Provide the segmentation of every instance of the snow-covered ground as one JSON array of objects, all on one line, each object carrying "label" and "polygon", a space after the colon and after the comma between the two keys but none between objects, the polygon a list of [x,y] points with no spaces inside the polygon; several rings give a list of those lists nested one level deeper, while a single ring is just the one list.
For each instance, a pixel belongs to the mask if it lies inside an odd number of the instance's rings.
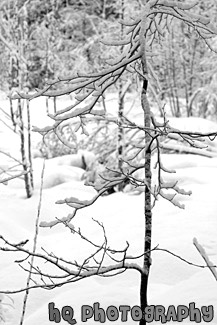
[{"label": "snow-covered ground", "polygon": [[[173,178],[177,177],[180,187],[193,192],[191,196],[180,197],[180,201],[185,204],[185,209],[181,210],[161,198],[157,203],[153,211],[153,246],[168,250],[195,264],[206,265],[193,244],[193,238],[196,237],[199,242],[203,246],[212,262],[217,266],[217,205],[216,194],[217,172],[217,158],[208,158],[192,155],[173,155],[164,155],[162,159],[165,166],[176,170],[176,174],[172,174]],[[139,294],[140,276],[138,272],[129,270],[124,273],[115,277],[107,278],[93,277],[49,291],[35,289],[31,291],[28,298],[25,325],[51,324],[48,315],[48,303],[53,302],[59,309],[67,305],[74,309],[74,317],[81,325],[81,306],[99,302],[101,307],[105,309],[110,306],[128,305],[132,307],[139,304]],[[213,305],[215,314],[211,324],[217,324],[217,284],[209,269],[192,266],[163,251],[154,251],[152,255],[152,262],[149,285],[149,305],[162,305],[166,308],[170,305],[188,305],[194,301],[197,307]],[[110,247],[120,249],[125,248],[126,239],[130,243],[129,255],[139,255],[143,251],[144,221],[143,211],[144,199],[143,194],[137,195],[130,193],[115,193],[115,194],[101,198],[93,205],[86,209],[82,209],[74,219],[74,225],[80,228],[84,234],[98,243],[102,243],[102,234],[92,217],[104,223]],[[33,197],[25,200],[25,193],[21,182],[13,181],[8,186],[0,185],[0,234],[15,243],[27,239],[33,240],[39,197],[39,185],[37,185]],[[93,197],[94,192],[92,188],[84,186],[81,180],[82,172],[78,167],[60,166],[54,162],[48,164],[45,170],[45,186],[43,193],[40,221],[50,221],[58,217],[66,216],[70,212],[70,208],[63,205],[55,205],[56,200],[71,196],[76,196],[81,199]],[[62,226],[58,226],[50,229],[39,228],[38,249],[43,246],[47,251],[51,251],[61,256],[72,260],[84,257],[88,254],[89,250],[88,246]],[[0,290],[9,290],[25,287],[27,274],[14,263],[12,254],[0,250]],[[16,294],[11,296],[14,300],[13,304],[8,297],[4,295],[2,304],[6,325],[15,325],[19,324],[22,307],[23,294]],[[34,165],[36,184],[40,184],[40,170],[42,165],[40,159],[34,159]],[[96,324],[92,318],[86,323],[91,325]],[[136,324],[130,317],[126,324]],[[183,324],[193,324],[187,317]],[[63,319],[61,324],[68,324]],[[122,324],[119,319],[115,324]],[[17,254],[16,259],[21,258]]]}]

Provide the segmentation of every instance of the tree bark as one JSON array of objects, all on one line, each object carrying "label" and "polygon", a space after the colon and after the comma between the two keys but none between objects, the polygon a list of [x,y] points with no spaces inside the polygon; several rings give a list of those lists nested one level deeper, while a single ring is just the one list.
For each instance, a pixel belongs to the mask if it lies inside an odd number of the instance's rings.
[{"label": "tree bark", "polygon": [[[151,196],[151,150],[150,145],[151,137],[149,132],[145,132],[145,141],[146,145],[145,156],[145,179],[146,183],[145,190],[145,202],[144,206],[145,222],[145,231],[144,246],[144,250],[143,273],[141,276],[140,294],[140,298],[141,308],[144,314],[145,309],[148,305],[147,292],[149,274],[151,263],[151,248],[152,226],[152,219]],[[145,127],[150,129],[151,123],[151,115],[150,108],[146,93],[146,87],[147,81],[144,81],[143,84],[141,100],[144,113]],[[140,325],[146,325],[146,321],[147,320],[143,319],[140,321]]]},{"label": "tree bark", "polygon": [[[121,172],[123,164],[123,160],[124,142],[124,134],[123,123],[124,103],[123,84],[123,80],[121,77],[118,82],[118,168]],[[120,17],[123,21],[124,17],[124,0],[121,0],[121,8]],[[120,30],[121,35],[121,39],[123,39],[124,33],[124,27],[122,23],[121,26],[121,32]],[[123,189],[124,184],[123,183],[119,184],[118,189],[120,191],[124,190]],[[123,52],[123,46],[121,46],[121,52]]]},{"label": "tree bark", "polygon": [[[145,227],[144,250],[143,271],[141,276],[140,293],[140,303],[143,314],[143,317],[140,321],[140,325],[146,325],[145,314],[145,309],[148,305],[147,293],[149,274],[151,262],[151,248],[152,226],[152,217],[151,194],[151,146],[150,148],[151,140],[151,136],[150,131],[145,131],[145,183],[146,181],[145,190],[145,201],[144,205]],[[144,118],[144,125],[146,130],[150,130],[151,122],[151,112],[150,107],[147,96],[148,80],[147,76],[148,74],[146,58],[146,40],[147,18],[146,13],[143,17],[141,23],[140,39],[141,55],[141,61],[143,77],[143,83],[141,97],[141,105],[143,110]]]}]

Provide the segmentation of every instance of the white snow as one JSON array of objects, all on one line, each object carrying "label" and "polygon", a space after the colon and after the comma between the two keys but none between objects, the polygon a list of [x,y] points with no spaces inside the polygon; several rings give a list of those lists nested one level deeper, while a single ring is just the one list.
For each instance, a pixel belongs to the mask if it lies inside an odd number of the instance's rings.
[{"label": "white snow", "polygon": [[[193,244],[193,238],[196,237],[205,250],[212,264],[217,265],[217,205],[216,194],[217,172],[217,159],[190,155],[163,155],[162,160],[165,167],[177,170],[175,174],[167,174],[165,181],[179,180],[180,187],[193,192],[191,196],[178,196],[180,203],[185,203],[185,210],[179,209],[161,198],[156,204],[153,213],[153,246],[168,250],[195,264],[206,265]],[[99,302],[104,309],[111,305],[128,305],[132,307],[139,304],[139,294],[140,276],[138,272],[130,270],[118,276],[109,278],[96,277],[84,280],[49,291],[35,289],[31,291],[28,298],[25,325],[51,325],[48,316],[48,302],[54,302],[56,307],[61,308],[65,305],[71,306],[74,310],[77,323],[81,324],[81,316],[80,307],[85,304],[92,306],[94,302]],[[149,304],[158,304],[166,306],[182,304],[188,306],[190,302],[195,302],[197,307],[214,305],[215,315],[211,324],[217,324],[217,284],[209,269],[191,266],[164,251],[153,251],[152,256],[152,262],[149,285]],[[130,193],[117,193],[109,196],[100,198],[95,204],[86,209],[82,209],[74,219],[73,223],[76,227],[80,227],[83,233],[99,244],[103,243],[103,235],[99,226],[91,219],[94,218],[104,223],[110,247],[120,249],[124,248],[127,240],[130,245],[128,254],[133,255],[143,253],[144,221],[143,211],[144,199],[143,195],[134,195]],[[29,199],[25,199],[25,193],[20,180],[11,181],[8,186],[0,184],[0,234],[15,243],[27,239],[31,239],[27,247],[32,247],[32,242],[39,198],[41,160],[37,158],[34,162],[36,188],[33,197]],[[51,221],[57,218],[67,216],[71,211],[69,207],[54,204],[57,200],[76,195],[79,199],[87,199],[92,197],[95,192],[92,188],[84,186],[81,180],[83,172],[79,167],[58,164],[57,159],[46,164],[44,186],[40,221]],[[82,260],[90,251],[90,247],[75,235],[70,233],[68,229],[60,225],[53,228],[39,228],[38,249],[42,246],[48,250],[56,253],[65,258]],[[27,275],[13,261],[13,254],[0,251],[0,290],[18,289],[25,286]],[[2,307],[6,320],[5,325],[18,325],[21,315],[23,294],[16,294],[11,296],[14,300],[13,307],[9,306],[11,302],[8,297],[4,296]],[[96,324],[92,318],[86,323],[91,325]],[[126,324],[135,324],[130,317]],[[192,324],[188,318],[182,323]],[[23,254],[16,254],[15,259],[19,259]],[[121,324],[120,319],[113,324]],[[61,324],[68,324],[63,319]],[[47,265],[48,272],[51,267]]]}]

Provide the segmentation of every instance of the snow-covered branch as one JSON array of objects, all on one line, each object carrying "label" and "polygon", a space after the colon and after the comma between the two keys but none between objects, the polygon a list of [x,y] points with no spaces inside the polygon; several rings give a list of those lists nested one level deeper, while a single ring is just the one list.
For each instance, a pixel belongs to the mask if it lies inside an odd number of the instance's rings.
[{"label": "snow-covered branch", "polygon": [[[80,263],[74,260],[68,260],[64,258],[56,256],[54,253],[50,253],[43,249],[43,253],[33,252],[24,247],[28,241],[15,244],[8,241],[2,235],[0,238],[3,242],[3,244],[0,248],[1,251],[12,252],[16,253],[20,252],[27,256],[20,261],[17,261],[22,269],[27,272],[29,272],[29,268],[22,263],[29,263],[31,267],[31,279],[34,284],[27,287],[15,290],[0,291],[2,293],[15,293],[24,291],[35,288],[52,289],[61,286],[65,284],[79,281],[79,280],[93,276],[113,276],[114,274],[121,273],[128,269],[133,269],[141,273],[144,271],[136,262],[130,262],[131,259],[135,260],[135,257],[127,256],[127,251],[129,247],[128,242],[125,250],[113,250],[107,246],[107,239],[104,227],[102,225],[104,236],[104,242],[98,246],[81,234],[80,230],[76,233],[84,240],[94,247],[96,249]],[[47,262],[54,267],[53,271],[49,273],[50,272],[43,271],[42,266],[36,266],[31,264],[31,259],[33,258],[40,263],[40,261]],[[69,228],[71,231],[71,227],[67,225]],[[110,265],[107,264],[110,260]]]},{"label": "snow-covered branch", "polygon": [[209,258],[204,248],[199,244],[197,239],[195,237],[193,240],[193,243],[200,254],[204,260],[208,268],[209,268],[215,279],[217,282],[217,266],[212,263]]},{"label": "snow-covered branch", "polygon": [[[104,96],[106,90],[116,82],[129,68],[140,73],[138,68],[132,64],[140,61],[143,51],[140,34],[144,34],[146,39],[147,46],[146,51],[146,57],[148,58],[159,53],[153,53],[152,47],[153,39],[158,38],[162,38],[164,34],[163,31],[166,25],[168,28],[167,20],[172,18],[181,20],[191,27],[197,32],[199,36],[205,39],[215,35],[216,30],[207,17],[202,17],[195,14],[190,10],[198,3],[196,2],[185,4],[176,1],[154,0],[148,2],[142,9],[140,17],[136,17],[135,19],[125,20],[121,23],[126,26],[126,37],[124,40],[108,42],[110,46],[122,46],[124,51],[114,60],[108,62],[109,66],[105,68],[100,72],[84,75],[80,72],[66,78],[60,78],[46,85],[43,90],[38,90],[32,94],[26,94],[22,92],[13,95],[12,98],[24,98],[33,99],[40,96],[45,96],[52,97],[61,96],[67,94],[74,94],[74,103],[64,109],[59,111],[55,114],[49,114],[50,118],[54,120],[54,124],[49,130],[54,129],[59,126],[62,122],[73,118],[83,116],[87,114],[97,115],[106,113],[103,111],[95,111],[94,107],[99,100]],[[147,19],[145,26],[142,27],[142,18],[144,14]],[[48,128],[40,129],[41,133],[49,131]]]}]

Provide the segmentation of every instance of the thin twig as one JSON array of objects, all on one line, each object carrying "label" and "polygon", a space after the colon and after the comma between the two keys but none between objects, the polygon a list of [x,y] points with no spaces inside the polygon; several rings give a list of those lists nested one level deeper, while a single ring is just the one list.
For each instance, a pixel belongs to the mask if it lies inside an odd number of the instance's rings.
[{"label": "thin twig", "polygon": [[[40,191],[38,208],[35,226],[35,233],[33,247],[33,252],[35,255],[37,245],[37,241],[39,225],[39,221],[41,209],[42,198],[43,182],[45,166],[45,161],[44,159],[41,175],[41,182]],[[30,264],[29,275],[28,274],[26,289],[24,298],[23,303],[22,313],[21,317],[20,324],[21,325],[23,324],[26,310],[26,306],[29,292],[29,286],[31,279],[32,271],[34,268],[33,269],[34,259],[34,255],[32,255]]]}]

